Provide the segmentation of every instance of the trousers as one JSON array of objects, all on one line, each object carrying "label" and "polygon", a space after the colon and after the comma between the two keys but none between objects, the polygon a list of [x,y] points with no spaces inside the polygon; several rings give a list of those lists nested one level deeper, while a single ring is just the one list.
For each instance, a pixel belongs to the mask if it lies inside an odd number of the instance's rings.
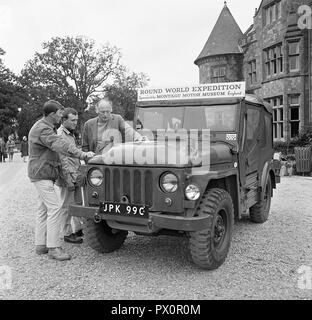
[{"label": "trousers", "polygon": [[57,186],[56,188],[60,203],[59,204],[61,208],[61,236],[67,236],[71,234],[71,233],[75,233],[83,229],[82,225],[83,223],[81,218],[77,217],[72,217],[68,215],[68,211],[69,205],[70,203],[74,203],[74,191],[69,191],[68,187]]},{"label": "trousers", "polygon": [[54,187],[54,182],[51,180],[41,180],[33,182],[38,194],[39,204],[36,215],[35,240],[35,245],[45,245],[50,248],[60,247],[61,243],[60,237],[61,221],[61,209],[56,191]]}]

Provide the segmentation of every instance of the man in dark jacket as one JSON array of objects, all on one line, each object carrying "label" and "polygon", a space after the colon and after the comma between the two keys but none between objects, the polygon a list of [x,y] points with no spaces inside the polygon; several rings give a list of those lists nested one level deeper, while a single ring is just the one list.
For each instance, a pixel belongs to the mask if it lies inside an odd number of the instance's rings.
[{"label": "man in dark jacket", "polygon": [[55,129],[55,125],[60,123],[64,107],[56,101],[50,100],[43,105],[44,117],[36,122],[31,129],[29,133],[29,151],[28,176],[38,192],[39,200],[39,207],[37,212],[35,236],[36,254],[43,254],[48,253],[50,258],[62,261],[71,259],[70,255],[63,251],[60,244],[61,212],[57,195],[54,188],[54,184],[60,175],[60,164],[59,153],[85,160],[93,156],[94,152],[84,152],[80,150],[74,145],[70,144],[57,134]]}]

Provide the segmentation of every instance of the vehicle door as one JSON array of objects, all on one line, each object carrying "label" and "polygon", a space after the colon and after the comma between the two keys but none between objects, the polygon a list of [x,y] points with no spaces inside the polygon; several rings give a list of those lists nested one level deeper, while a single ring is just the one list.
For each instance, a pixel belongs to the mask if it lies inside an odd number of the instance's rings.
[{"label": "vehicle door", "polygon": [[255,105],[247,104],[246,102],[243,114],[243,136],[240,155],[239,158],[240,178],[242,186],[245,186],[249,176],[252,175],[257,175],[259,169],[260,149],[261,151],[260,145],[261,137],[263,134],[264,129],[261,112],[261,108]]}]

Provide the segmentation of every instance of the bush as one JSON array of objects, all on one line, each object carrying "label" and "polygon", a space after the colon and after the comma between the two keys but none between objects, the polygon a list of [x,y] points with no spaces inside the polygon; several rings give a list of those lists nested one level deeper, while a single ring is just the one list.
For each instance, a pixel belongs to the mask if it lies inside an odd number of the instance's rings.
[{"label": "bush", "polygon": [[300,134],[299,137],[295,138],[293,140],[296,145],[296,147],[300,147],[311,146],[312,142],[312,129],[309,130]]},{"label": "bush", "polygon": [[302,147],[311,146],[312,144],[312,129],[311,129],[307,131],[300,134],[300,135],[289,142],[274,142],[273,147],[276,153],[277,152],[281,152],[283,156],[291,155],[295,153],[294,150],[295,147]]},{"label": "bush", "polygon": [[273,147],[275,152],[281,152],[283,156],[285,156],[289,154],[294,154],[294,149],[297,145],[292,141],[290,142],[274,142]]}]

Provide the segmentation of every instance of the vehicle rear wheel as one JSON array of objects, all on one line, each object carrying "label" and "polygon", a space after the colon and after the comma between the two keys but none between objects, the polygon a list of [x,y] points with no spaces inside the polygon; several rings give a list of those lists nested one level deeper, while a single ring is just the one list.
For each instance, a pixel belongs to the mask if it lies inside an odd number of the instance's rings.
[{"label": "vehicle rear wheel", "polygon": [[249,209],[250,213],[250,218],[252,222],[257,223],[263,223],[267,221],[268,219],[270,209],[272,192],[272,184],[271,177],[269,176],[266,183],[265,188],[264,200],[261,200]]},{"label": "vehicle rear wheel", "polygon": [[107,253],[112,252],[120,248],[124,242],[128,234],[127,231],[116,230],[111,228],[107,225],[106,221],[102,221],[96,224],[92,219],[88,219],[85,223],[84,231],[85,239],[86,244],[90,246],[93,249],[101,253]]},{"label": "vehicle rear wheel", "polygon": [[197,213],[199,216],[208,215],[211,217],[209,227],[203,231],[190,232],[189,247],[193,262],[199,267],[210,270],[215,269],[222,265],[226,258],[229,250],[233,231],[234,221],[234,212],[232,199],[228,192],[222,189],[216,189],[218,188],[206,191],[198,208]]}]

